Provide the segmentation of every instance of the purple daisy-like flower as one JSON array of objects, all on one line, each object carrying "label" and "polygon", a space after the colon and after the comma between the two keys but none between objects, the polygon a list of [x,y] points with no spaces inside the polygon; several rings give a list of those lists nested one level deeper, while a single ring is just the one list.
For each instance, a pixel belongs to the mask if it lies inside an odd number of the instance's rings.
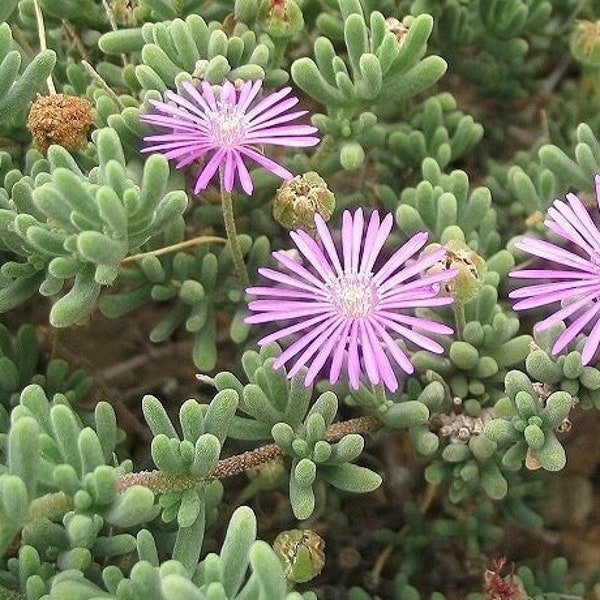
[{"label": "purple daisy-like flower", "polygon": [[[548,211],[545,225],[558,236],[571,243],[578,252],[571,251],[550,242],[531,238],[524,238],[515,244],[517,248],[536,256],[560,265],[556,268],[515,270],[509,274],[514,278],[540,280],[545,282],[521,287],[508,295],[519,300],[513,307],[517,310],[532,309],[560,302],[561,308],[545,319],[536,324],[536,331],[546,330],[565,320],[571,321],[554,343],[551,353],[558,354],[579,334],[585,330],[589,332],[583,348],[582,357],[583,364],[588,364],[597,352],[600,342],[600,232],[583,203],[575,194],[568,193],[565,200],[555,200]],[[600,209],[600,175],[595,180],[597,202]]]},{"label": "purple daisy-like flower", "polygon": [[350,385],[357,390],[361,373],[365,373],[372,385],[382,383],[392,392],[399,386],[392,362],[408,374],[415,370],[407,355],[392,336],[401,337],[424,349],[437,353],[444,351],[441,345],[417,330],[433,334],[451,334],[453,329],[443,324],[408,314],[413,308],[451,305],[452,297],[437,297],[440,286],[456,274],[450,270],[430,275],[420,275],[443,258],[446,249],[441,247],[409,262],[427,242],[428,233],[417,233],[385,261],[377,260],[392,228],[392,214],[387,214],[382,220],[375,210],[366,225],[362,208],[351,214],[348,210],[343,213],[340,256],[323,218],[315,216],[316,231],[320,244],[303,230],[289,233],[304,259],[304,265],[284,251],[275,252],[274,256],[283,269],[260,268],[260,274],[275,283],[271,286],[249,288],[246,292],[259,298],[249,303],[249,309],[255,313],[246,318],[248,324],[290,323],[258,341],[261,345],[274,342],[293,334],[300,335],[275,361],[274,368],[294,360],[287,376],[291,377],[304,366],[309,367],[304,382],[309,386],[330,359],[329,377],[332,384],[337,381],[345,363]]},{"label": "purple daisy-like flower", "polygon": [[187,81],[182,86],[188,97],[169,91],[164,94],[169,103],[149,100],[158,112],[140,116],[142,121],[168,129],[168,133],[145,136],[146,145],[141,152],[159,152],[169,159],[177,159],[176,168],[181,168],[200,158],[208,158],[194,185],[194,194],[206,188],[218,169],[222,165],[225,191],[231,192],[237,179],[246,193],[251,194],[254,185],[243,159],[249,159],[283,179],[290,179],[293,174],[263,154],[258,147],[263,144],[269,144],[292,147],[312,147],[321,141],[311,134],[318,132],[314,126],[290,123],[308,111],[289,111],[300,101],[296,96],[290,96],[291,88],[287,87],[267,95],[253,105],[262,85],[262,80],[244,82],[238,91],[231,82],[225,81],[219,93],[206,82],[202,82],[199,89]]}]

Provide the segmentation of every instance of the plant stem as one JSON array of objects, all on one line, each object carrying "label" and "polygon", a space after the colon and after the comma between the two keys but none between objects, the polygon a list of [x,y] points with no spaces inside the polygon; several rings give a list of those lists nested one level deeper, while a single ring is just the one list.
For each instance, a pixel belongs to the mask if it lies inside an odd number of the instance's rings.
[{"label": "plant stem", "polygon": [[[185,474],[181,475],[169,474],[158,470],[129,473],[119,476],[117,484],[119,493],[123,493],[129,488],[135,485],[142,485],[157,493],[184,491],[218,479],[224,479],[241,473],[248,469],[253,468],[272,461],[285,455],[277,444],[270,444],[219,461],[211,475],[207,477],[202,477]],[[29,521],[45,517],[57,518],[72,508],[72,499],[61,492],[47,494],[32,501],[29,510]],[[371,416],[364,416],[336,423],[329,427],[326,433],[325,439],[330,442],[337,441],[348,434],[373,432],[381,428],[384,424],[378,419]]]},{"label": "plant stem", "polygon": [[385,389],[383,385],[380,383],[372,386],[373,393],[375,401],[375,409],[384,409],[387,404],[387,399]]},{"label": "plant stem", "polygon": [[[33,0],[37,26],[38,28],[38,34],[40,46],[40,49],[43,53],[47,48],[45,28],[42,11],[39,5],[38,0]],[[57,92],[51,75],[49,75],[47,79],[47,84],[48,90],[50,95],[55,95]]]},{"label": "plant stem", "polygon": [[124,110],[125,106],[119,97],[114,91],[101,76],[93,67],[87,60],[82,60],[81,64],[88,73],[100,86],[112,99],[117,105],[120,110]]},{"label": "plant stem", "polygon": [[126,257],[119,264],[123,265],[135,262],[144,258],[147,256],[158,256],[206,243],[226,243],[227,239],[217,236],[201,236],[187,240],[152,251],[137,254]]},{"label": "plant stem", "polygon": [[462,340],[463,333],[466,322],[465,309],[463,303],[455,299],[453,306],[456,328],[456,335],[458,340]]},{"label": "plant stem", "polygon": [[246,287],[250,284],[250,281],[244,260],[236,229],[231,192],[225,191],[224,180],[224,171],[222,165],[219,168],[219,174],[221,197],[223,216],[228,241],[236,274],[241,283]]}]

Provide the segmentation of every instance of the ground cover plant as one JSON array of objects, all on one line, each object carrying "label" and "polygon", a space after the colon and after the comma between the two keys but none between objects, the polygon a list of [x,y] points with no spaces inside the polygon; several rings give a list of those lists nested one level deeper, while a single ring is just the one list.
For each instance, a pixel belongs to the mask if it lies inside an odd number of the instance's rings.
[{"label": "ground cover plant", "polygon": [[166,600],[589,599],[600,598],[600,142],[600,2],[584,0],[1,0],[0,21],[0,598],[15,600]]}]

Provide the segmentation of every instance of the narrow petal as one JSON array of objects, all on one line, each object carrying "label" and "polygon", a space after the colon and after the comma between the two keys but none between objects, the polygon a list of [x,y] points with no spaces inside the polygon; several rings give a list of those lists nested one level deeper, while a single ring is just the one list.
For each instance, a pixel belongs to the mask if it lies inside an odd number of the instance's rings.
[{"label": "narrow petal", "polygon": [[292,173],[277,163],[273,161],[256,151],[248,147],[241,147],[237,150],[242,154],[253,160],[258,164],[274,174],[284,179],[289,179],[293,177]]},{"label": "narrow petal", "polygon": [[335,353],[333,357],[329,375],[329,381],[333,384],[337,382],[339,378],[343,364],[343,360],[346,355],[346,350],[349,339],[349,333],[351,326],[351,322],[347,321],[344,325],[339,338],[339,342],[335,350]]},{"label": "narrow petal", "polygon": [[556,245],[545,241],[532,238],[525,238],[515,243],[515,247],[546,260],[551,260],[560,264],[587,272],[594,273],[598,273],[598,267],[589,261],[579,256]]},{"label": "narrow petal", "polygon": [[328,261],[322,251],[313,239],[305,231],[299,230],[290,232],[290,236],[300,251],[320,275],[325,279],[336,279]]},{"label": "narrow petal", "polygon": [[327,227],[323,218],[317,213],[315,216],[315,223],[319,236],[330,259],[330,263],[333,265],[338,276],[341,276],[343,272],[339,256],[328,228]]},{"label": "narrow petal", "polygon": [[360,363],[358,349],[358,324],[356,320],[352,322],[349,334],[349,341],[347,361],[348,362],[347,367],[350,386],[354,389],[358,389],[360,381]]},{"label": "narrow petal", "polygon": [[556,340],[552,348],[552,352],[556,354],[560,353],[583,329],[592,319],[596,318],[600,310],[600,303],[595,303],[585,311],[566,328]]},{"label": "narrow petal", "polygon": [[577,313],[582,308],[591,302],[588,297],[584,297],[584,298],[569,304],[564,307],[545,319],[539,322],[535,326],[535,330],[540,332],[551,328]]},{"label": "narrow petal", "polygon": [[424,246],[428,238],[428,233],[421,232],[416,234],[397,250],[394,253],[383,266],[375,275],[375,279],[379,284],[389,278],[395,271]]},{"label": "narrow petal", "polygon": [[385,344],[387,349],[392,357],[395,361],[405,373],[410,374],[414,373],[414,367],[407,356],[404,352],[387,332],[384,327],[379,324],[376,320],[372,320],[372,325],[379,335]]},{"label": "narrow petal", "polygon": [[376,321],[399,334],[404,338],[416,345],[424,349],[432,352],[439,353],[443,351],[443,347],[437,342],[398,323],[381,315],[377,315]]},{"label": "narrow petal", "polygon": [[594,357],[597,351],[600,344],[600,321],[597,321],[593,327],[584,345],[582,355],[582,364],[586,365],[590,363]]},{"label": "narrow petal", "polygon": [[383,349],[385,346],[378,337],[374,328],[370,322],[365,322],[365,328],[370,339],[371,347],[375,356],[375,360],[379,373],[381,379],[389,391],[394,392],[398,389],[398,381],[388,358]]},{"label": "narrow petal", "polygon": [[239,180],[243,190],[249,197],[252,193],[253,189],[253,183],[251,177],[247,168],[239,152],[234,152],[234,158],[235,158],[238,175]]},{"label": "narrow petal", "polygon": [[208,163],[204,167],[197,179],[194,188],[194,193],[197,194],[201,190],[206,188],[222,162],[223,161],[225,152],[222,150],[217,150]]},{"label": "narrow petal", "polygon": [[379,372],[375,358],[375,349],[372,347],[370,338],[366,330],[364,320],[360,319],[359,322],[359,329],[362,354],[367,376],[372,385],[377,385],[380,381]]}]

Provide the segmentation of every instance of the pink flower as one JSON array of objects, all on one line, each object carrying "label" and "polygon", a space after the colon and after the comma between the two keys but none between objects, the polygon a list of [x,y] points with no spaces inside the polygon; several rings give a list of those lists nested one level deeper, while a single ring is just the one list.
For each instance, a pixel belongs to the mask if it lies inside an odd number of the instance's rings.
[{"label": "pink flower", "polygon": [[220,166],[224,167],[223,183],[226,191],[231,193],[237,177],[245,193],[251,194],[254,185],[243,159],[250,159],[274,174],[284,179],[291,179],[292,173],[264,155],[259,148],[262,143],[292,147],[310,147],[319,143],[319,138],[312,136],[318,129],[308,125],[289,124],[294,120],[308,111],[288,111],[300,101],[296,96],[289,96],[292,88],[288,87],[267,95],[251,107],[261,88],[262,81],[246,81],[238,91],[231,82],[225,81],[219,93],[215,93],[212,86],[203,81],[199,90],[187,81],[182,84],[187,96],[167,91],[164,96],[170,103],[149,100],[159,113],[141,115],[140,120],[168,129],[168,133],[145,136],[144,141],[148,144],[141,152],[159,152],[169,159],[177,159],[176,168],[181,168],[203,157],[207,158],[194,187],[194,194],[206,188]]},{"label": "pink flower", "polygon": [[[509,297],[521,299],[513,306],[518,310],[536,308],[560,302],[562,307],[547,318],[536,324],[536,331],[546,330],[567,319],[573,319],[552,346],[552,354],[558,354],[586,328],[592,326],[583,348],[582,363],[587,365],[593,358],[600,344],[600,232],[584,205],[576,195],[568,193],[565,200],[555,200],[548,211],[545,225],[558,236],[571,243],[578,252],[571,251],[549,242],[532,238],[524,238],[514,246],[533,255],[558,264],[558,268],[519,270],[509,273],[512,278],[543,280],[545,282],[526,286],[510,293]],[[600,208],[600,175],[595,178],[597,202]]]},{"label": "pink flower", "polygon": [[361,372],[365,372],[371,384],[383,383],[391,392],[399,387],[392,363],[396,363],[405,373],[412,373],[414,368],[405,352],[398,345],[393,337],[401,337],[424,349],[437,353],[443,352],[443,346],[416,330],[436,334],[450,334],[452,329],[442,324],[407,314],[411,309],[452,304],[451,297],[437,297],[440,285],[452,278],[456,271],[447,271],[427,276],[419,275],[440,261],[446,250],[442,247],[406,264],[427,242],[427,233],[417,233],[386,260],[377,260],[392,228],[392,215],[388,214],[381,220],[377,211],[373,212],[366,227],[362,209],[343,213],[340,256],[324,220],[316,214],[315,223],[320,245],[306,232],[299,230],[290,234],[304,260],[304,265],[282,250],[273,255],[284,269],[259,268],[260,274],[275,283],[271,286],[248,288],[247,293],[260,298],[249,303],[249,309],[255,313],[245,320],[251,324],[273,323],[279,326],[284,322],[290,323],[258,341],[265,345],[296,333],[300,336],[275,360],[274,367],[279,368],[293,359],[294,363],[288,374],[290,378],[304,366],[308,367],[305,384],[310,385],[330,358],[329,374],[331,384],[339,379],[344,363],[351,388],[358,389]]}]

